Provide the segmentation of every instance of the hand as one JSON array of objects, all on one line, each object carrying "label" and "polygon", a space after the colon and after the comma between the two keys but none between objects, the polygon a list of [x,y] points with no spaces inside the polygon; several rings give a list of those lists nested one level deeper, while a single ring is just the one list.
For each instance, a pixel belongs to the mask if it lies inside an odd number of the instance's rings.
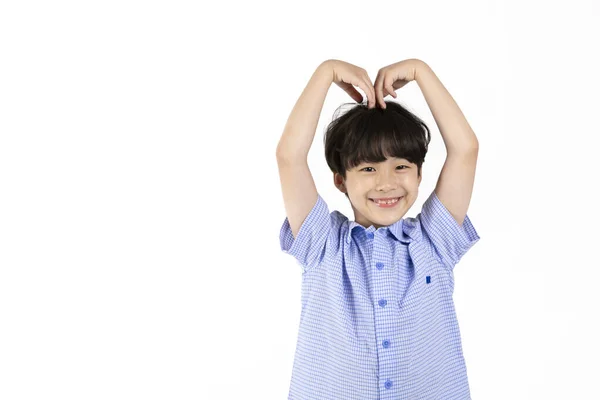
[{"label": "hand", "polygon": [[423,61],[416,59],[407,59],[384,67],[379,70],[374,85],[377,101],[384,110],[386,107],[384,98],[388,93],[395,98],[397,97],[395,90],[399,89],[406,85],[409,82],[416,79],[417,69],[423,65]]},{"label": "hand", "polygon": [[345,91],[356,101],[360,103],[363,101],[363,97],[353,86],[358,86],[364,91],[368,99],[368,108],[374,108],[376,105],[375,88],[367,73],[364,69],[340,60],[328,60],[333,70],[333,82]]}]

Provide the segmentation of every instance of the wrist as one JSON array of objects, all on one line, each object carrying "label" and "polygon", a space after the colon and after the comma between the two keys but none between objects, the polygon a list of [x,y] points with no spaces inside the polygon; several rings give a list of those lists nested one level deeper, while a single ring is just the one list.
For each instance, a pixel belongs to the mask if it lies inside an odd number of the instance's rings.
[{"label": "wrist", "polygon": [[415,71],[415,81],[419,82],[419,79],[424,79],[422,78],[426,76],[426,74],[432,71],[428,64],[423,61],[418,59],[414,59]]},{"label": "wrist", "polygon": [[334,60],[330,59],[324,61],[318,66],[316,71],[314,72],[329,79],[330,79],[332,83],[334,80],[334,70],[333,66]]}]

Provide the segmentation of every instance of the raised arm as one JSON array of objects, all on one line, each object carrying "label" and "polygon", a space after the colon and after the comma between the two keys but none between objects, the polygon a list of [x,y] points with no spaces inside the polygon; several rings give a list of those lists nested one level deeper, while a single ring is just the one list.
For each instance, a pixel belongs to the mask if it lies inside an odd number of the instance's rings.
[{"label": "raised arm", "polygon": [[379,103],[385,109],[384,94],[388,93],[395,97],[395,90],[400,88],[412,80],[416,80],[432,113],[443,139],[447,152],[446,160],[439,177],[435,190],[437,196],[441,202],[452,215],[458,225],[462,225],[467,212],[471,197],[474,181],[479,144],[477,138],[457,104],[428,64],[418,59],[408,59],[390,65],[380,69],[374,85]]},{"label": "raised arm", "polygon": [[328,60],[320,64],[314,72],[310,80],[297,101],[288,119],[281,137],[278,144],[276,153],[278,159],[282,158],[297,161],[299,160],[306,161],[311,146],[313,141],[320,114],[328,91],[333,81],[333,71],[330,61]]},{"label": "raised arm", "polygon": [[330,64],[326,61],[317,68],[295,105],[289,117],[278,145],[276,153],[282,191],[286,213],[293,237],[296,238],[303,223],[317,201],[318,193],[307,162],[308,153],[312,144],[318,121],[328,89],[333,81],[333,72]]},{"label": "raised arm", "polygon": [[308,153],[313,142],[318,120],[329,88],[333,82],[345,91],[358,102],[362,102],[362,95],[355,89],[353,85],[361,87],[369,99],[369,108],[375,107],[375,91],[366,71],[361,68],[339,60],[325,60],[316,70],[295,105],[289,117],[276,151],[284,202],[292,234],[296,238],[304,221],[318,200],[318,193],[307,163]]},{"label": "raised arm", "polygon": [[376,100],[374,87],[367,73],[364,69],[343,61],[331,59],[321,63],[313,74],[309,82],[296,103],[289,117],[277,148],[277,158],[306,160],[313,141],[318,121],[329,87],[334,83],[349,94],[356,102],[362,102],[363,97],[354,87],[361,87],[368,99],[368,107],[373,109],[376,105]]},{"label": "raised arm", "polygon": [[440,201],[453,216],[457,223],[461,226],[467,213],[471,198],[474,184],[479,145],[477,138],[459,107],[432,69],[425,62],[419,62],[416,75],[416,80],[432,113],[443,139],[447,152],[446,160],[441,171],[435,188],[435,192]]}]

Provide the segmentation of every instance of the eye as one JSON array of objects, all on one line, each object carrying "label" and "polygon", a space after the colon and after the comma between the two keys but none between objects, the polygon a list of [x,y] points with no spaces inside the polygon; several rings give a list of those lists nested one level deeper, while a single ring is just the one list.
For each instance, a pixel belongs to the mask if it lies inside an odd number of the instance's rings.
[{"label": "eye", "polygon": [[[404,165],[401,165],[397,167],[404,167],[400,169],[407,169],[408,167]],[[360,170],[362,171],[368,169],[372,169],[372,167],[366,167],[362,169]]]}]

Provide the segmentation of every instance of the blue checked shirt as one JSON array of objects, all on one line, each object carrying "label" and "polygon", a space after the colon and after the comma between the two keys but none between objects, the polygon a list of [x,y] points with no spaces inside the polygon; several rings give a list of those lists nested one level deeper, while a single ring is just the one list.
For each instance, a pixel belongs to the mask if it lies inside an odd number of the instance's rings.
[{"label": "blue checked shirt", "polygon": [[366,228],[336,211],[331,212],[320,194],[294,240],[287,216],[280,231],[281,250],[293,256],[302,268],[301,316],[288,400],[470,400],[470,394],[458,323],[452,297],[454,285],[453,269],[465,253],[480,239],[468,216],[460,227],[433,191],[416,218],[404,218],[389,226],[376,229],[372,226]]}]

